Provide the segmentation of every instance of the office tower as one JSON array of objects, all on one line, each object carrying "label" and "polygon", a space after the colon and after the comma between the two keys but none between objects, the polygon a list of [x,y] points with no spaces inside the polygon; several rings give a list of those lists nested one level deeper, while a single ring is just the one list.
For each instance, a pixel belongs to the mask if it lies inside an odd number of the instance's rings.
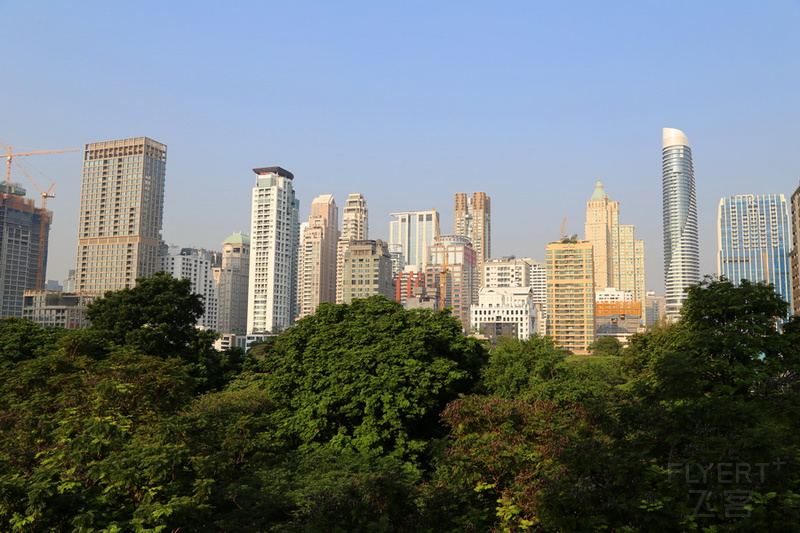
[{"label": "office tower", "polygon": [[247,331],[248,289],[250,254],[250,236],[239,233],[235,233],[223,241],[220,265],[213,269],[213,276],[218,288],[218,325],[217,332],[245,336]]},{"label": "office tower", "polygon": [[476,252],[478,268],[482,276],[482,264],[491,257],[491,198],[484,192],[474,192],[472,197],[467,197],[466,193],[455,193],[455,234],[469,237]]},{"label": "office tower", "polygon": [[799,186],[791,196],[792,242],[792,250],[790,254],[792,296],[791,300],[792,312],[795,315],[800,314],[800,188]]},{"label": "office tower", "polygon": [[763,281],[773,284],[777,293],[786,301],[791,303],[791,278],[789,256],[791,249],[790,214],[784,194],[771,195],[740,195],[722,198],[719,203],[718,214],[718,243],[717,266],[719,276],[726,278],[737,286],[743,278],[754,282]]},{"label": "office tower", "polygon": [[516,337],[522,340],[528,340],[532,334],[537,332],[537,321],[540,317],[540,309],[538,305],[534,304],[531,286],[511,286],[507,287],[480,287],[478,301],[471,309],[471,322],[472,330],[494,340],[501,336],[510,337]]},{"label": "office tower", "polygon": [[382,295],[390,299],[392,298],[391,276],[391,259],[389,255],[387,243],[381,240],[365,240],[361,241],[352,241],[345,252],[342,271],[343,287],[342,303],[350,303],[357,298],[366,298],[376,295]]},{"label": "office tower", "polygon": [[106,291],[135,286],[136,278],[153,276],[157,269],[159,248],[161,243],[166,156],[166,146],[145,137],[85,144],[78,235],[78,245],[76,267],[76,291],[101,294]]},{"label": "office tower", "polygon": [[566,238],[560,241],[548,243],[546,249],[547,287],[547,334],[563,347],[577,354],[589,354],[588,347],[594,340],[595,323],[594,318],[595,295],[594,288],[593,246],[590,242]]},{"label": "office tower", "polygon": [[365,199],[362,194],[358,193],[349,194],[343,209],[342,224],[342,228],[337,246],[336,298],[336,303],[341,303],[343,298],[342,287],[342,271],[344,255],[348,246],[351,241],[362,241],[368,239],[368,212]]},{"label": "office tower", "polygon": [[394,266],[401,269],[412,265],[423,269],[428,263],[428,249],[435,241],[439,224],[439,213],[434,209],[429,211],[415,211],[390,214],[397,219],[390,222],[390,239],[389,246],[391,251],[398,254],[398,260]]},{"label": "office tower", "polygon": [[479,285],[479,272],[477,268],[477,255],[471,244],[470,239],[465,236],[457,235],[441,235],[434,245],[430,246],[428,264],[425,270],[426,274],[426,286],[428,294],[436,294],[443,305],[439,305],[442,309],[450,307],[454,316],[459,319],[464,329],[468,330],[470,323],[470,308],[477,300]]},{"label": "office tower", "polygon": [[44,290],[49,232],[52,219],[52,212],[35,206],[34,201],[25,197],[26,190],[18,186],[6,183],[0,185],[0,253],[0,317],[22,316],[24,291],[29,290]]},{"label": "office tower", "polygon": [[339,240],[338,221],[338,209],[332,195],[327,194],[319,196],[312,201],[309,219],[302,236],[302,243],[299,254],[298,304],[300,318],[314,313],[320,302],[336,302],[337,245]]},{"label": "office tower", "polygon": [[248,312],[247,333],[255,337],[270,333],[279,333],[292,325],[296,315],[295,298],[296,294],[297,258],[299,243],[299,204],[293,189],[293,174],[278,166],[252,169],[257,176],[256,186],[252,190],[251,230],[251,247],[248,298]]},{"label": "office tower", "polygon": [[687,286],[700,282],[699,246],[694,175],[691,149],[687,136],[680,130],[665,127],[662,132],[662,190],[666,312],[669,320],[676,320],[679,316],[686,294],[684,290]]},{"label": "office tower", "polygon": [[207,250],[171,245],[166,248],[159,257],[159,263],[158,270],[171,274],[174,279],[190,279],[192,293],[202,296],[204,308],[204,314],[198,319],[197,326],[218,331],[218,289],[213,274],[213,268],[217,265],[220,253]]},{"label": "office tower", "polygon": [[585,230],[586,239],[594,245],[595,288],[598,292],[610,286],[631,293],[634,300],[643,302],[645,297],[645,273],[643,241],[635,239],[635,230],[633,225],[620,225],[619,220],[619,202],[610,200],[603,187],[601,181],[597,180],[594,192],[587,204]]}]

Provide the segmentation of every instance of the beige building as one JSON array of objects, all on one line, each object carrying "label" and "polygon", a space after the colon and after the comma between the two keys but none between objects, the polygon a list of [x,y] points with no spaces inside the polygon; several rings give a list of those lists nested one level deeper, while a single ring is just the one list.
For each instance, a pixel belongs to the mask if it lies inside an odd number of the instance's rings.
[{"label": "beige building", "polygon": [[470,239],[476,254],[477,267],[480,275],[482,275],[482,264],[491,257],[491,198],[484,192],[474,192],[472,197],[467,197],[466,193],[455,193],[455,234],[466,236]]},{"label": "beige building", "polygon": [[548,243],[546,249],[547,287],[547,334],[553,337],[560,345],[576,354],[589,354],[588,347],[594,340],[595,333],[594,305],[595,307],[593,246],[591,242],[565,238],[560,241]]},{"label": "beige building", "polygon": [[313,314],[320,302],[336,302],[337,243],[339,239],[338,222],[338,209],[332,195],[327,194],[319,196],[312,201],[310,214],[307,225],[301,237],[301,244],[298,261],[299,269],[298,290],[299,318]]},{"label": "beige building", "polygon": [[428,294],[437,296],[440,302],[440,308],[452,308],[453,315],[459,319],[465,331],[470,328],[470,307],[477,302],[479,285],[479,272],[477,268],[477,256],[468,237],[460,235],[441,235],[435,244],[429,248],[429,260],[425,271],[426,277],[425,284]]},{"label": "beige building", "polygon": [[22,318],[32,321],[43,326],[50,326],[68,329],[77,329],[89,327],[90,323],[86,318],[86,310],[88,305],[98,297],[95,295],[58,291],[42,290],[24,291],[22,314]]},{"label": "beige building", "polygon": [[631,225],[619,225],[619,202],[611,201],[605,192],[602,183],[598,180],[593,194],[587,204],[585,230],[586,240],[594,245],[595,287],[598,291],[610,287],[632,293],[634,301],[645,302],[645,280],[644,247],[643,241],[635,239],[635,227]]},{"label": "beige building", "polygon": [[106,291],[133,287],[137,278],[153,276],[157,269],[163,214],[165,171],[167,150],[165,145],[144,137],[94,143],[85,145],[79,219],[75,288],[78,292],[102,294]]},{"label": "beige building", "polygon": [[352,241],[345,252],[342,269],[342,303],[348,303],[357,298],[365,298],[376,295],[382,295],[392,300],[392,267],[387,244],[381,240]]},{"label": "beige building", "polygon": [[336,302],[340,304],[343,300],[342,272],[344,256],[350,242],[368,240],[368,212],[365,199],[362,194],[358,193],[349,194],[344,206],[342,218],[342,227],[337,246],[336,296]]},{"label": "beige building", "polygon": [[213,276],[218,288],[218,329],[219,333],[243,336],[247,334],[247,312],[250,251],[250,237],[241,233],[235,233],[223,241],[220,261],[220,265],[213,269]]}]

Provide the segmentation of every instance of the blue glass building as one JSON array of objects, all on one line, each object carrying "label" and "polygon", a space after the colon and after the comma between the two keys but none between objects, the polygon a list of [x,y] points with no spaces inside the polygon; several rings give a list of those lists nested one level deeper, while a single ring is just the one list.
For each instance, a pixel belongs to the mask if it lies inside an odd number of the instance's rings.
[{"label": "blue glass building", "polygon": [[774,285],[777,293],[787,302],[791,302],[791,279],[789,255],[792,247],[789,212],[787,202],[783,194],[771,195],[739,195],[720,199],[718,214],[718,249],[717,262],[718,274],[738,285],[743,278],[753,282],[765,281]]},{"label": "blue glass building", "polygon": [[665,127],[662,132],[662,186],[666,313],[671,320],[677,319],[686,296],[685,287],[700,282],[699,246],[695,187],[691,149],[687,136],[680,130]]}]

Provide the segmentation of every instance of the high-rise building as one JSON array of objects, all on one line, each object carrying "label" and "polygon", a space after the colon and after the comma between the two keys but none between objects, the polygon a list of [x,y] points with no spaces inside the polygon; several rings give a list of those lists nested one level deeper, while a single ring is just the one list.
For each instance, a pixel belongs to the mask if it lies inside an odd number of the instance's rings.
[{"label": "high-rise building", "polygon": [[472,197],[467,197],[466,193],[455,193],[455,234],[466,236],[471,239],[472,245],[475,250],[478,268],[482,276],[482,264],[491,257],[491,198],[484,192],[474,192]]},{"label": "high-rise building", "polygon": [[665,127],[662,132],[662,189],[666,314],[670,320],[678,319],[686,295],[684,288],[700,282],[699,245],[694,174],[693,169],[692,151],[687,136],[680,130]]},{"label": "high-rise building", "polygon": [[362,241],[368,239],[368,212],[365,199],[362,194],[358,193],[349,194],[343,209],[342,224],[342,228],[337,246],[336,296],[336,303],[342,303],[343,299],[342,274],[344,255],[351,241]]},{"label": "high-rise building", "polygon": [[159,257],[159,265],[158,270],[169,273],[176,279],[190,279],[193,294],[203,296],[204,314],[198,319],[197,326],[218,331],[218,288],[213,275],[213,268],[217,265],[220,253],[207,250],[172,245],[167,247]]},{"label": "high-rise building", "polygon": [[635,301],[645,302],[645,279],[644,248],[643,241],[635,239],[635,230],[633,225],[620,225],[619,220],[619,202],[610,200],[603,187],[602,182],[598,180],[593,194],[587,204],[585,231],[586,240],[594,245],[595,288],[598,292],[610,286],[631,293]]},{"label": "high-rise building", "polygon": [[429,247],[434,244],[439,224],[439,213],[434,209],[429,211],[415,211],[390,214],[397,219],[390,222],[390,240],[389,244],[390,252],[400,254],[394,266],[401,269],[412,264],[418,268],[424,268],[428,263]]},{"label": "high-rise building", "polygon": [[382,295],[389,299],[393,297],[391,282],[392,278],[391,263],[387,243],[381,240],[352,241],[345,252],[342,271],[343,281],[343,303],[351,303],[354,298],[366,298],[376,295]]},{"label": "high-rise building", "polygon": [[791,196],[792,242],[792,250],[790,253],[791,275],[792,296],[791,301],[792,309],[792,313],[796,315],[800,313],[800,188],[799,186]]},{"label": "high-rise building", "polygon": [[223,241],[220,265],[214,268],[213,275],[218,288],[219,298],[218,329],[219,333],[243,336],[247,333],[248,288],[250,253],[250,236],[239,233],[235,233]]},{"label": "high-rise building", "polygon": [[717,264],[718,274],[738,285],[743,278],[753,282],[765,281],[774,285],[777,293],[786,301],[791,303],[791,278],[789,256],[791,249],[790,213],[784,194],[770,195],[740,195],[722,198],[719,203],[718,214],[718,245]]},{"label": "high-rise building", "polygon": [[594,310],[595,304],[593,254],[593,246],[590,242],[565,238],[560,241],[548,243],[546,249],[547,287],[547,334],[553,337],[560,345],[576,354],[585,355],[589,353],[588,347],[595,339],[595,325]]},{"label": "high-rise building", "polygon": [[279,333],[292,325],[296,316],[295,298],[296,294],[297,262],[299,243],[299,204],[293,189],[293,174],[280,167],[253,168],[257,178],[256,185],[252,191],[250,267],[249,275],[247,335],[257,336],[269,333]]},{"label": "high-rise building", "polygon": [[24,291],[29,290],[44,290],[49,232],[52,219],[52,212],[35,206],[34,200],[25,198],[26,190],[18,186],[9,184],[0,184],[0,242],[0,317],[22,316]]},{"label": "high-rise building", "polygon": [[298,262],[299,267],[298,294],[299,316],[303,317],[313,314],[320,302],[336,302],[337,243],[339,239],[338,222],[338,210],[332,194],[320,195],[312,201],[310,214],[307,226],[303,232]]},{"label": "high-rise building", "polygon": [[471,306],[477,302],[479,286],[479,274],[476,253],[472,247],[470,239],[465,236],[457,235],[441,235],[434,245],[430,246],[428,264],[425,270],[426,274],[426,279],[425,283],[428,294],[436,294],[443,304],[441,308],[452,308],[453,315],[460,320],[462,326],[465,330],[469,329],[471,320],[470,311]]},{"label": "high-rise building", "polygon": [[136,278],[152,276],[157,271],[162,224],[167,147],[162,144],[144,137],[85,144],[79,221],[75,287],[78,292],[102,294],[106,291],[135,286]]}]

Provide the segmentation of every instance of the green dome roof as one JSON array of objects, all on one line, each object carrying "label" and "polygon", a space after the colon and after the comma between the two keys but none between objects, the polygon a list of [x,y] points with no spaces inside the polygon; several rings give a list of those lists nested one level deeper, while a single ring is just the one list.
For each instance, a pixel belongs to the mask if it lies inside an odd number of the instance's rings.
[{"label": "green dome roof", "polygon": [[250,236],[237,232],[232,235],[224,240],[222,244],[243,244],[250,245]]},{"label": "green dome roof", "polygon": [[600,179],[598,179],[596,185],[595,190],[593,194],[590,199],[590,201],[595,201],[607,199],[608,197],[604,190]]}]

